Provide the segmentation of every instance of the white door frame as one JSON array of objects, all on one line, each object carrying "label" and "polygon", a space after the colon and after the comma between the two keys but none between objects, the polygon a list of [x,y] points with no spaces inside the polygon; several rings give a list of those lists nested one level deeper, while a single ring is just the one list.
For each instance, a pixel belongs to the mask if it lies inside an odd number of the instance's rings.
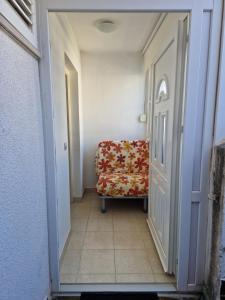
[{"label": "white door frame", "polygon": [[[188,65],[187,70],[186,100],[185,109],[184,124],[183,145],[181,163],[180,198],[179,215],[179,241],[178,256],[180,263],[178,265],[178,286],[179,290],[195,289],[195,286],[192,287],[188,286],[188,273],[190,240],[191,210],[192,188],[193,164],[195,136],[194,137],[192,125],[195,121],[197,113],[196,105],[198,98],[198,92],[200,72],[199,68],[201,49],[201,39],[203,20],[203,15],[205,11],[211,11],[211,22],[210,51],[208,59],[208,71],[206,101],[209,107],[207,107],[209,116],[208,125],[209,134],[207,146],[212,145],[213,119],[216,94],[216,89],[218,66],[219,51],[220,39],[220,31],[222,15],[222,0],[143,0],[128,0],[124,1],[118,0],[111,1],[99,0],[39,0],[39,38],[40,48],[42,56],[40,62],[40,70],[43,110],[46,168],[47,194],[48,218],[49,245],[50,265],[50,272],[52,287],[52,291],[56,293],[60,291],[58,256],[57,214],[56,195],[56,186],[55,151],[52,100],[50,58],[49,32],[48,23],[48,12],[53,11],[111,11],[142,12],[151,11],[168,12],[173,11],[190,13],[190,27]],[[204,227],[207,221],[207,205],[204,205],[204,209],[203,214],[206,216],[200,225]]]}]

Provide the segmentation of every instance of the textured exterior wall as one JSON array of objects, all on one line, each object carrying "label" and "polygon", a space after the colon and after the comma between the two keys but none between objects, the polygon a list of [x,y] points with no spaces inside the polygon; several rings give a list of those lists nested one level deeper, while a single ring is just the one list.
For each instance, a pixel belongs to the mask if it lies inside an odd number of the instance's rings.
[{"label": "textured exterior wall", "polygon": [[224,222],[224,214],[225,184],[225,179],[224,175],[225,167],[225,143],[215,147],[213,153],[211,172],[210,185],[210,192],[212,204],[211,240],[210,259],[210,273],[208,285],[209,287],[209,299],[220,299],[220,290],[221,280],[224,275],[224,255],[225,251],[224,246],[224,230],[223,226]]},{"label": "textured exterior wall", "polygon": [[[223,162],[223,176],[220,177],[224,179],[222,180],[221,195],[221,205],[220,209],[221,219],[221,226],[220,231],[221,229],[220,236],[220,247],[219,251],[220,251],[219,255],[220,259],[220,272],[219,276],[221,280],[225,281],[225,139],[223,139],[221,143],[223,145],[222,148],[223,150],[221,151],[223,156],[224,161]],[[213,237],[214,235],[214,231],[212,235]]]},{"label": "textured exterior wall", "polygon": [[0,29],[0,226],[1,230],[0,247],[0,300],[42,300],[48,294],[49,286],[47,224],[44,159],[43,136],[38,68],[37,61],[4,33]]},{"label": "textured exterior wall", "polygon": [[[224,206],[225,200],[225,193],[223,196],[223,223],[222,227],[221,242],[221,250],[220,267],[220,277],[224,282],[225,280],[225,208],[224,210],[225,204]],[[224,193],[225,191],[225,186],[223,189]]]},{"label": "textured exterior wall", "polygon": [[[225,87],[224,83],[225,77],[225,18],[223,18],[222,33],[220,56],[219,76],[219,80],[217,94],[217,105],[216,110],[215,125],[214,142],[216,145],[225,143],[225,120],[224,116],[225,106]],[[224,211],[223,221],[222,232],[222,242],[221,240],[223,253],[221,255],[221,277],[224,281],[225,279],[225,208]],[[225,14],[225,6],[223,10]],[[224,196],[224,204],[225,202],[225,194]],[[224,189],[225,191],[225,186]]]}]

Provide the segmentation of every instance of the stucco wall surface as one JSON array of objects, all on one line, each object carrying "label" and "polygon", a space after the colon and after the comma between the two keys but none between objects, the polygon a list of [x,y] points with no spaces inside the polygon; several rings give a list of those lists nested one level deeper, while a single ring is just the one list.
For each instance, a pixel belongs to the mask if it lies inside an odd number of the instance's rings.
[{"label": "stucco wall surface", "polygon": [[[225,211],[224,207],[225,205],[223,204],[223,224],[222,228],[221,245],[221,254],[220,265],[221,267],[220,266],[221,272],[221,279],[225,281]],[[224,204],[225,202],[225,194],[223,197],[223,202]],[[225,188],[224,186],[224,190],[225,192]]]},{"label": "stucco wall surface", "polygon": [[0,226],[1,230],[0,247],[0,300],[43,300],[48,293],[49,287],[48,253],[47,218],[46,208],[45,175],[42,120],[38,68],[38,62],[0,29]]}]

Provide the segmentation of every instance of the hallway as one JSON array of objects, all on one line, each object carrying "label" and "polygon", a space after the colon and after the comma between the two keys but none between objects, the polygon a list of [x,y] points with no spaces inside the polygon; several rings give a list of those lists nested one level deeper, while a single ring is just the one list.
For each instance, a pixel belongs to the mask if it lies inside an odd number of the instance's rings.
[{"label": "hallway", "polygon": [[166,275],[163,270],[145,220],[147,215],[142,212],[142,201],[138,200],[115,199],[109,201],[107,213],[103,214],[100,211],[100,200],[95,192],[85,192],[82,202],[76,202],[72,204],[71,215],[72,226],[69,241],[63,255],[61,266],[61,283],[151,283],[155,282],[160,283],[171,283],[175,282],[174,277]]}]

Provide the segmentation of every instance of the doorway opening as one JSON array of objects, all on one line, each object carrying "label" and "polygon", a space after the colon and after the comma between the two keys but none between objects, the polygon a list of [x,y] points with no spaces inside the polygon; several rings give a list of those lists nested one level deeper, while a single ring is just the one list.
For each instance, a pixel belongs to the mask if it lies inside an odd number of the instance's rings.
[{"label": "doorway opening", "polygon": [[[58,231],[61,244],[59,251],[60,284],[115,284],[119,283],[168,284],[175,288],[177,271],[179,184],[180,150],[182,139],[183,109],[187,51],[188,13],[99,13],[75,12],[73,13],[49,13],[53,83],[52,88],[56,96],[54,103],[56,114],[54,121],[56,125],[56,154],[56,162],[58,174]],[[128,157],[135,163],[125,172]],[[113,174],[109,174],[107,164],[113,165]],[[124,185],[129,186],[128,191],[123,198]],[[148,198],[148,207],[144,206],[143,213],[143,202]],[[99,169],[104,171],[101,183]],[[61,151],[63,141],[65,148]]]}]

